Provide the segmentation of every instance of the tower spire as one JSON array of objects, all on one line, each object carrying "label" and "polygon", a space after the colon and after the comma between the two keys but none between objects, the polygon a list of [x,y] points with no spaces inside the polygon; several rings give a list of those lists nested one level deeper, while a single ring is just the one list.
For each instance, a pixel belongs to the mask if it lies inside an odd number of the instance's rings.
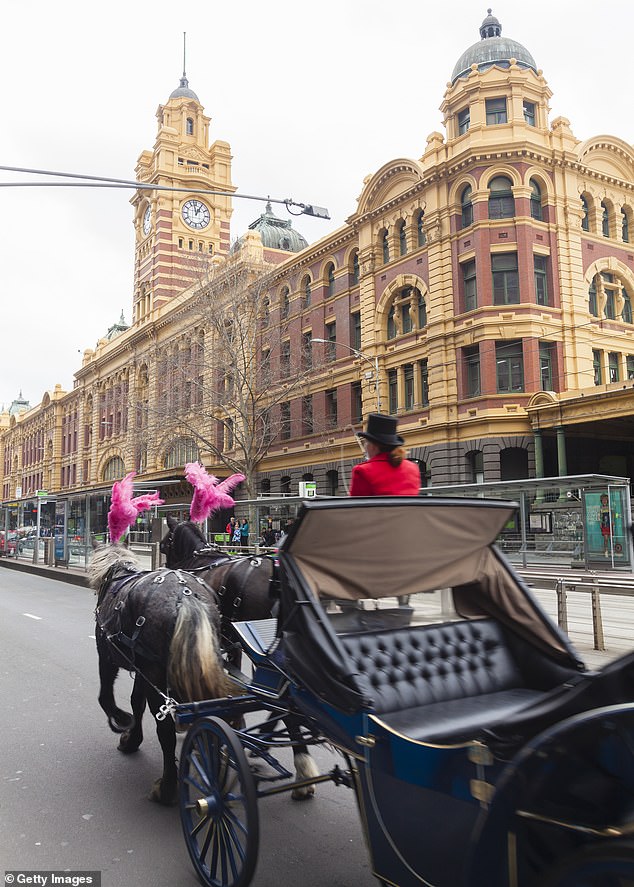
[{"label": "tower spire", "polygon": [[186,80],[186,32],[183,32],[183,79]]}]

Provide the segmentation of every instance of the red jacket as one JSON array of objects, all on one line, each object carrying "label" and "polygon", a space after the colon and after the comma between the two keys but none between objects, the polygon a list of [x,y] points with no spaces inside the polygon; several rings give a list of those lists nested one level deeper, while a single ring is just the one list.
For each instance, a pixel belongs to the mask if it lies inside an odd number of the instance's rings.
[{"label": "red jacket", "polygon": [[405,459],[397,468],[389,464],[389,453],[379,453],[370,459],[353,467],[352,472],[350,491],[350,496],[365,496],[418,495],[421,484],[420,472],[418,466],[412,462]]}]

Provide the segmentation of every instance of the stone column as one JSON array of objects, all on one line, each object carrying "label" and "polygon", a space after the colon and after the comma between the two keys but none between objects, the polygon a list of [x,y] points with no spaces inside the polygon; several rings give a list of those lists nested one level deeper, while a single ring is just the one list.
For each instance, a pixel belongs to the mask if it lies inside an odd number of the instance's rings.
[{"label": "stone column", "polygon": [[538,479],[544,477],[543,449],[542,434],[542,430],[538,429],[533,431],[534,437],[535,469],[535,474]]},{"label": "stone column", "polygon": [[559,476],[566,476],[568,472],[567,467],[566,451],[565,432],[563,426],[556,427],[557,449],[558,473]]}]

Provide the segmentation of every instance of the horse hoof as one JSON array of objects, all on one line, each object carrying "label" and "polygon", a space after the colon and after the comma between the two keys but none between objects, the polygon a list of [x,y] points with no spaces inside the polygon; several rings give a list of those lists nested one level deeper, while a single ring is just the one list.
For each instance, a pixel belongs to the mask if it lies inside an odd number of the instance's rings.
[{"label": "horse hoof", "polygon": [[108,717],[108,723],[112,731],[116,733],[121,734],[131,730],[135,723],[135,720],[132,714],[127,713],[121,710],[117,710],[116,714],[110,715]]},{"label": "horse hoof", "polygon": [[177,791],[175,787],[171,792],[163,790],[163,781],[160,777],[154,784],[148,799],[164,806],[174,806],[177,802]]},{"label": "horse hoof", "polygon": [[132,741],[131,739],[129,731],[122,735],[118,745],[118,750],[125,754],[131,754],[137,752],[143,739]]},{"label": "horse hoof", "polygon": [[291,796],[293,800],[302,801],[308,800],[315,796],[315,788],[311,784],[311,786],[296,788],[292,790]]}]

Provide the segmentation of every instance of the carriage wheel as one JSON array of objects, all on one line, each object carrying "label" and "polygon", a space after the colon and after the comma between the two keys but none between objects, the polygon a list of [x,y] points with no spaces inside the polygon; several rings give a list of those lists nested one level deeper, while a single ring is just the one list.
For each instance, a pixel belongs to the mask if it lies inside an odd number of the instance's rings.
[{"label": "carriage wheel", "polygon": [[634,883],[634,844],[627,840],[609,839],[596,844],[587,845],[568,856],[544,879],[543,874],[539,880],[540,887],[631,887]]},{"label": "carriage wheel", "polygon": [[179,797],[181,822],[188,851],[195,869],[201,881],[210,887],[245,887],[251,882],[257,861],[259,841],[259,830],[256,788],[242,746],[233,730],[221,720],[212,717],[198,721],[189,730],[183,744],[179,772]]}]

